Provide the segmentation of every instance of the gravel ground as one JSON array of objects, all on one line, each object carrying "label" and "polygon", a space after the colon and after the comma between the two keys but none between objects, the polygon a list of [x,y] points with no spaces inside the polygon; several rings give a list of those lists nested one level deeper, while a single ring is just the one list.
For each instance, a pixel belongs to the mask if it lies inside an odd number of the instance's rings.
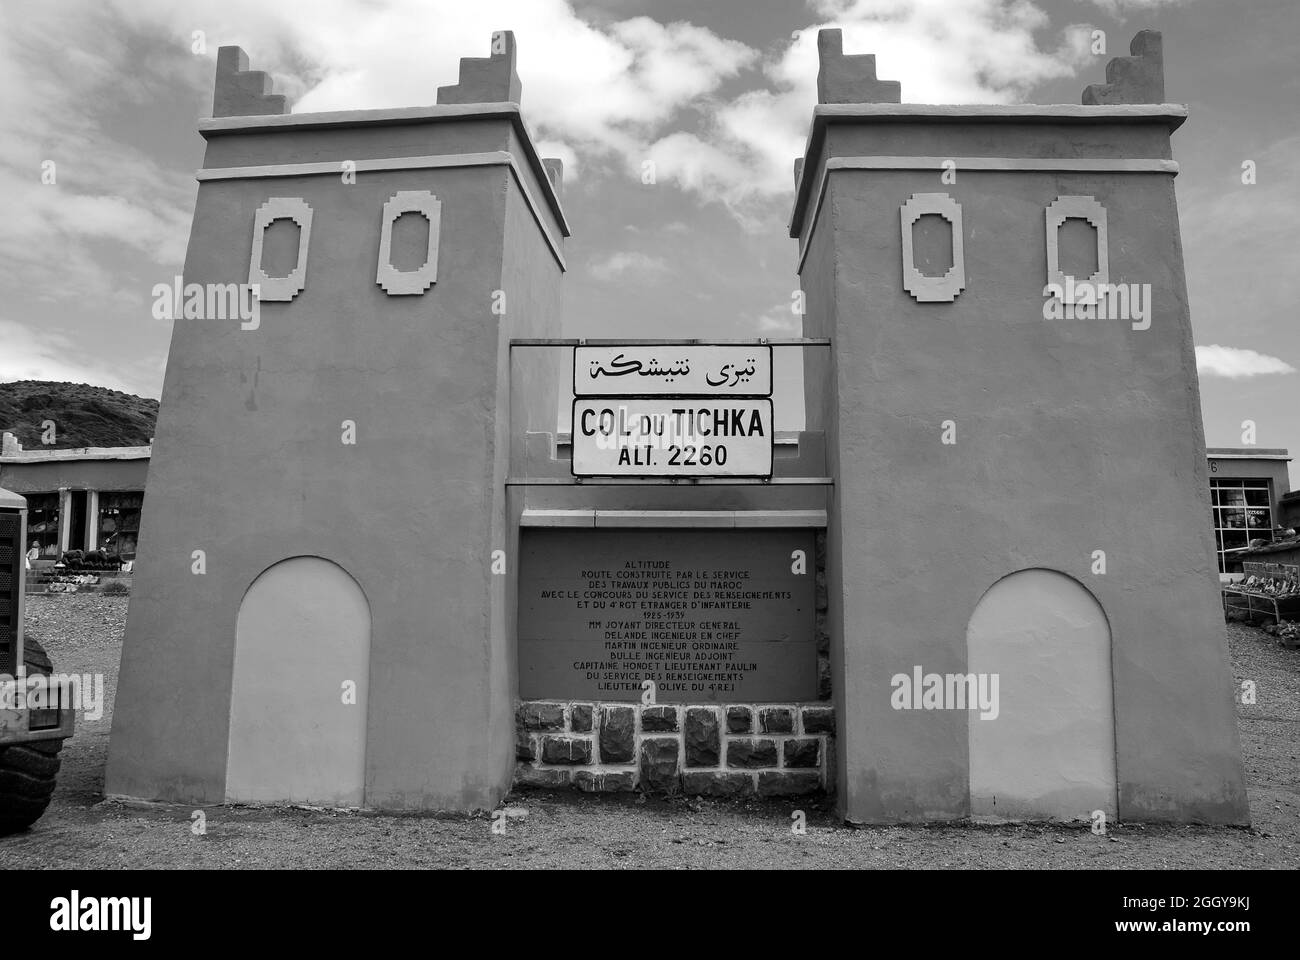
[{"label": "gravel ground", "polygon": [[[1264,632],[1235,623],[1226,627],[1236,678],[1255,681],[1257,704],[1238,707],[1254,829],[1114,826],[1107,837],[1094,836],[1084,827],[1054,826],[845,828],[826,808],[807,803],[750,803],[529,794],[510,797],[502,834],[494,834],[487,816],[387,816],[292,809],[207,807],[205,836],[191,832],[191,807],[158,804],[126,805],[102,800],[103,776],[127,598],[95,595],[56,595],[30,598],[28,629],[45,644],[59,670],[105,674],[107,704],[102,720],[79,722],[77,734],[64,748],[64,767],[51,810],[30,832],[0,840],[0,868],[226,868],[471,867],[498,868],[1261,868],[1296,869],[1300,858],[1300,652],[1283,650]],[[806,835],[792,833],[790,815],[797,805],[808,815]]]}]

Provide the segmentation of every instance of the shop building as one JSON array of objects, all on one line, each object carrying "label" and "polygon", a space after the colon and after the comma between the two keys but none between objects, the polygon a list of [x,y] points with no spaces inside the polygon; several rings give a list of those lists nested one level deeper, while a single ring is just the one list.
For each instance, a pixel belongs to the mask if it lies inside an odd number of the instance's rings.
[{"label": "shop building", "polygon": [[100,550],[128,561],[136,556],[143,497],[151,452],[151,446],[62,449],[45,448],[26,450],[12,433],[4,433],[0,457],[0,486],[26,497],[28,508],[27,549],[36,542],[42,560],[54,561],[69,550]]},{"label": "shop building", "polygon": [[1271,542],[1281,538],[1281,532],[1300,520],[1300,503],[1293,497],[1288,499],[1289,487],[1288,465],[1291,459],[1286,449],[1272,448],[1239,447],[1235,448],[1207,448],[1212,510],[1219,570],[1221,574],[1240,572],[1240,556],[1255,540]]}]

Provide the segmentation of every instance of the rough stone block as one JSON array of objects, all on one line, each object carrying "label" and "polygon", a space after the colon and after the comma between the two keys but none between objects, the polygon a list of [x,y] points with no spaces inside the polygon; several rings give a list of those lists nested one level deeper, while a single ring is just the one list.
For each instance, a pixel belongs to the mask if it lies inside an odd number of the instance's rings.
[{"label": "rough stone block", "polygon": [[757,740],[732,740],[727,745],[727,766],[744,768],[773,767],[777,766],[777,752],[775,740],[759,739]]},{"label": "rough stone block", "polygon": [[530,730],[562,730],[564,726],[564,712],[563,705],[559,703],[541,702],[526,702],[521,704],[517,710],[517,725]]},{"label": "rough stone block", "polygon": [[526,730],[516,728],[516,759],[523,761],[531,761],[536,759],[536,752],[532,737]]},{"label": "rough stone block", "polygon": [[1130,56],[1113,58],[1106,66],[1106,83],[1087,85],[1082,96],[1082,104],[1089,105],[1163,103],[1165,95],[1163,69],[1163,46],[1161,33],[1153,30],[1142,30],[1136,34],[1130,44]]},{"label": "rough stone block", "polygon": [[676,738],[647,738],[642,740],[640,750],[640,782],[642,790],[647,793],[668,794],[679,792],[680,787],[680,778],[678,773],[679,753],[679,744]]},{"label": "rough stone block", "polygon": [[576,770],[573,774],[573,786],[583,792],[601,793],[632,792],[635,787],[635,771],[598,772],[589,770]]},{"label": "rough stone block", "polygon": [[727,731],[731,734],[746,734],[752,732],[752,711],[747,707],[732,706],[727,708]]},{"label": "rough stone block", "polygon": [[790,739],[785,741],[783,745],[784,759],[784,766],[788,768],[813,768],[818,767],[820,759],[820,742],[815,739]]},{"label": "rough stone block", "polygon": [[600,758],[602,763],[630,763],[634,761],[635,739],[635,712],[632,706],[602,707],[601,714],[601,727],[599,739]]},{"label": "rough stone block", "polygon": [[802,711],[802,732],[806,734],[818,734],[822,733],[834,735],[835,731],[834,711],[832,707],[812,706],[814,707],[804,707]]},{"label": "rough stone block", "polygon": [[762,708],[759,713],[761,733],[787,734],[794,732],[794,710],[777,706],[776,708]]},{"label": "rough stone block", "polygon": [[591,704],[574,704],[570,711],[570,729],[574,732],[592,732],[592,714],[593,708]]},{"label": "rough stone block", "polygon": [[563,768],[538,768],[519,763],[516,768],[514,783],[515,787],[527,789],[561,789],[570,786],[571,770]]},{"label": "rough stone block", "polygon": [[689,795],[728,797],[752,795],[755,789],[753,775],[739,772],[695,771],[682,773],[682,791]]},{"label": "rough stone block", "polygon": [[713,767],[718,765],[721,753],[721,741],[720,726],[717,711],[712,708],[689,708],[686,713],[684,732],[686,755],[686,766],[691,767]]},{"label": "rough stone block", "polygon": [[823,104],[836,103],[901,103],[901,84],[896,81],[883,81],[876,78],[875,54],[844,55],[842,48],[842,30],[835,28],[819,30],[818,37],[819,71],[817,80],[818,102]]},{"label": "rough stone block", "polygon": [[[816,579],[815,584],[815,610],[822,613],[828,610],[828,600],[829,596],[826,575],[827,540],[825,530],[820,530],[816,533],[814,542]],[[820,627],[825,618],[818,618]]]},{"label": "rough stone block", "polygon": [[781,797],[802,796],[818,793],[821,789],[820,776],[816,771],[763,772],[759,773],[757,791],[760,797]]},{"label": "rough stone block", "polygon": [[550,765],[565,765],[590,764],[592,757],[592,744],[590,739],[553,736],[543,736],[541,740],[541,762]]},{"label": "rough stone block", "polygon": [[673,706],[646,706],[641,709],[641,728],[643,732],[674,732],[678,730],[678,709]]},{"label": "rough stone block", "polygon": [[515,68],[516,56],[515,38],[512,31],[497,31],[492,34],[490,56],[486,58],[461,58],[459,68],[459,81],[456,85],[438,87],[437,104],[456,104],[521,101],[522,87]]}]

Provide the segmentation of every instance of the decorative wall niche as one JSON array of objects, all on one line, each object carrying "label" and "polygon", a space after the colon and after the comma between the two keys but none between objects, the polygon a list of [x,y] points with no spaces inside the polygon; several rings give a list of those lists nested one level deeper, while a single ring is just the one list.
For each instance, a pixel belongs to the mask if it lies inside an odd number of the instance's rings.
[{"label": "decorative wall niche", "polygon": [[[1061,297],[1064,304],[1090,300],[1089,295],[1076,291],[1074,284],[1085,282],[1093,284],[1109,283],[1108,257],[1107,211],[1093,196],[1059,196],[1045,211],[1046,225],[1047,285],[1058,285],[1062,292]],[[1095,230],[1097,271],[1087,278],[1070,277],[1070,283],[1060,267],[1059,231],[1066,219],[1083,219]]]},{"label": "decorative wall niche", "polygon": [[[904,289],[919,302],[953,302],[965,287],[962,215],[960,204],[945,193],[921,193],[913,195],[900,209],[901,225],[903,280]],[[928,277],[915,267],[913,244],[913,224],[922,217],[931,214],[941,216],[950,223],[952,240],[952,265],[942,277]]]},{"label": "decorative wall niche", "polygon": [[[306,270],[313,211],[302,198],[284,197],[273,197],[262,203],[255,216],[248,282],[257,287],[259,301],[292,301],[305,287]],[[285,277],[271,277],[262,270],[264,233],[271,223],[279,219],[291,219],[299,228],[299,243],[296,263],[292,271]]]},{"label": "decorative wall niche", "polygon": [[[402,295],[422,295],[437,279],[437,266],[439,243],[441,202],[429,191],[399,191],[384,204],[379,248],[376,281],[389,296]],[[399,270],[392,266],[392,230],[397,218],[406,213],[420,213],[428,220],[428,243],[425,259],[421,266],[413,270]]]}]

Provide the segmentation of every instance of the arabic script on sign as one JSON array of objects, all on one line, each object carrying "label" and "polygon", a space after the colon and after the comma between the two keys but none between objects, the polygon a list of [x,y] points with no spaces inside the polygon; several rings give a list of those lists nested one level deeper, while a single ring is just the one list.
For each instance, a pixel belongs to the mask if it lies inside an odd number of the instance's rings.
[{"label": "arabic script on sign", "polygon": [[677,344],[656,346],[579,346],[575,348],[574,391],[576,396],[709,396],[766,397],[772,393],[772,347],[765,345],[719,345]]}]

